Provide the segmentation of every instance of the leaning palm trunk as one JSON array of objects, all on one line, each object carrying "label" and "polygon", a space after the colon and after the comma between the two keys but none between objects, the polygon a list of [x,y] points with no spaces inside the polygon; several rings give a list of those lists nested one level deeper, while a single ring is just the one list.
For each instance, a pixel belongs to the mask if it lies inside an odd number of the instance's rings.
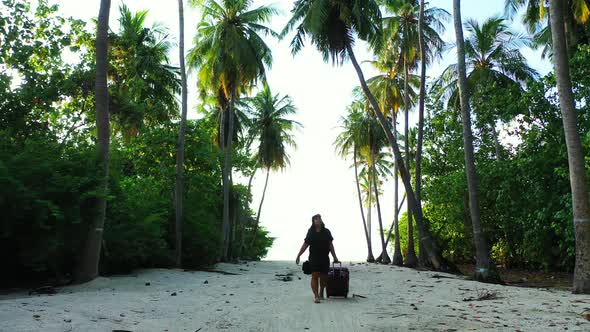
[{"label": "leaning palm trunk", "polygon": [[369,233],[367,229],[367,225],[365,217],[360,186],[358,172],[358,168],[357,155],[356,146],[354,146],[353,156],[354,160],[355,176],[355,180],[357,188],[359,203],[363,224],[363,228],[365,235],[367,243],[368,254],[367,258],[367,262],[374,262],[375,260],[373,255],[371,242],[369,237]]},{"label": "leaning palm trunk", "polygon": [[[410,161],[409,132],[409,94],[408,69],[405,57],[404,59],[404,102],[405,124],[405,148],[406,166],[409,172],[411,168]],[[408,246],[405,261],[405,265],[409,267],[416,267],[418,264],[418,259],[416,255],[415,248],[413,228],[412,207],[410,204],[410,200],[407,201],[407,240]],[[418,199],[417,194],[415,199]]]},{"label": "leaning palm trunk", "polygon": [[387,246],[385,240],[381,211],[380,205],[378,188],[377,183],[377,176],[375,166],[375,153],[376,152],[372,151],[373,156],[372,157],[371,165],[373,174],[372,178],[373,184],[378,215],[379,229],[380,236],[382,247],[382,251],[379,257],[379,261],[383,264],[390,264],[391,260],[387,252]]},{"label": "leaning palm trunk", "polygon": [[185,150],[185,137],[187,117],[187,85],[184,52],[184,21],[183,0],[179,0],[179,53],[181,80],[182,90],[181,94],[182,102],[181,118],[177,150],[176,169],[175,202],[175,235],[176,239],[175,252],[175,263],[176,267],[180,268],[182,264],[182,225],[184,212],[183,207],[183,198],[184,188],[183,169]]},{"label": "leaning palm trunk", "polygon": [[590,207],[588,199],[588,192],[583,150],[578,131],[575,108],[570,76],[567,49],[565,42],[564,19],[563,7],[559,5],[562,1],[550,0],[550,20],[553,44],[553,56],[564,129],[568,154],[568,159],[572,197],[576,245],[576,257],[573,286],[573,293],[590,293]]},{"label": "leaning palm trunk", "polygon": [[96,213],[87,237],[83,253],[81,257],[75,278],[77,282],[86,282],[92,280],[98,276],[100,256],[106,212],[109,170],[109,148],[110,140],[107,78],[108,56],[108,29],[111,0],[101,0],[98,19],[98,25],[96,41],[96,77],[95,92],[97,135],[99,173],[100,181],[98,187],[100,194],[96,199]]},{"label": "leaning palm trunk", "polygon": [[481,223],[477,187],[477,181],[474,154],[472,129],[471,128],[470,109],[466,78],[465,52],[460,7],[460,0],[453,0],[454,18],[458,60],[458,82],[460,102],[462,117],[464,145],[465,163],[469,197],[470,214],[473,227],[474,240],[476,253],[476,268],[474,274],[476,280],[487,282],[499,282],[499,277],[489,256],[489,248],[481,227]]},{"label": "leaning palm trunk", "polygon": [[[417,201],[412,187],[410,174],[407,169],[403,164],[403,160],[399,146],[388,126],[386,118],[381,111],[377,102],[367,85],[364,76],[353,51],[352,46],[347,44],[347,51],[357,74],[363,91],[370,103],[386,135],[394,153],[395,163],[399,165],[399,172],[406,190],[407,196],[413,207]],[[413,212],[415,216],[421,240],[424,241],[426,251],[435,269],[447,271],[456,270],[450,263],[443,259],[439,251],[435,246],[430,236],[428,229],[424,227],[422,209],[418,204]]]},{"label": "leaning palm trunk", "polygon": [[259,207],[256,218],[253,233],[251,245],[252,247],[255,243],[257,234],[259,226],[259,223],[262,206],[264,201],[268,183],[270,172],[270,168],[267,168],[267,173],[264,187],[263,192],[260,203],[259,202]]}]

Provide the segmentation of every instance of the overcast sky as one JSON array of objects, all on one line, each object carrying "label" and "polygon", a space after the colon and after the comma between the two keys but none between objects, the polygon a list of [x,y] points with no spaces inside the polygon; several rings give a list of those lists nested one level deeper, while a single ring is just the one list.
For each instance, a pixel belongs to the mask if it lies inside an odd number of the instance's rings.
[{"label": "overcast sky", "polygon": [[[351,91],[359,82],[352,65],[348,63],[341,67],[334,67],[323,62],[320,54],[309,44],[294,59],[289,50],[289,40],[279,42],[269,37],[266,41],[273,51],[274,63],[267,76],[272,92],[291,95],[298,109],[295,119],[303,124],[305,128],[296,134],[297,151],[290,151],[291,165],[286,171],[271,174],[261,217],[262,224],[277,238],[267,258],[274,260],[294,260],[314,214],[320,213],[335,239],[334,244],[339,258],[344,261],[364,260],[367,253],[351,163],[338,158],[334,151],[333,143],[338,132],[339,118],[345,114],[345,108],[351,101]],[[173,38],[177,41],[178,31],[178,2],[174,0],[128,0],[123,2],[133,11],[149,9],[148,24],[159,22],[168,27]],[[462,14],[464,20],[473,19],[480,21],[502,13],[504,0],[463,1]],[[99,0],[49,0],[59,4],[62,13],[88,21],[98,15]],[[272,20],[271,27],[280,32],[288,17],[293,1],[277,1],[255,0],[255,5],[275,4],[283,13]],[[199,18],[197,10],[187,7],[185,13],[185,48],[190,50]],[[393,179],[386,182],[381,202],[385,224],[390,225],[393,215]],[[529,64],[543,74],[550,70],[550,63],[541,60],[540,52],[524,49],[523,53],[529,60]],[[427,76],[436,77],[448,64],[456,62],[456,53],[448,52],[442,61],[428,69]],[[189,76],[189,117],[195,117],[194,106],[198,103],[195,76]],[[253,206],[257,208],[263,187],[265,174],[259,171],[254,183],[254,202]],[[117,29],[120,0],[112,0],[110,23],[112,29]],[[371,55],[360,41],[356,46],[358,61],[371,60]],[[452,12],[452,0],[431,0],[430,4]],[[375,257],[380,253],[376,219],[373,223],[373,244]],[[448,21],[444,40],[451,43],[454,38],[453,23]],[[376,73],[367,65],[362,65],[367,78]],[[176,48],[171,55],[171,62],[178,65],[178,52]],[[524,31],[517,21],[512,27],[517,31]]]}]

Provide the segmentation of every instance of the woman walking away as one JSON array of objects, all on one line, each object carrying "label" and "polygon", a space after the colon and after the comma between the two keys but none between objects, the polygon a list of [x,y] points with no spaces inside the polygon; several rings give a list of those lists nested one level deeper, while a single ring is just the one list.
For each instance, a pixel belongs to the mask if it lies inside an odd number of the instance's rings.
[{"label": "woman walking away", "polygon": [[[300,263],[300,257],[309,246],[309,261],[312,273],[311,282],[311,286],[314,296],[314,303],[320,303],[320,299],[324,299],[324,290],[326,286],[330,264],[329,255],[330,251],[336,264],[339,262],[332,242],[333,238],[330,231],[326,228],[319,214],[312,216],[312,225],[308,231],[303,244],[296,258],[296,264]],[[318,293],[318,280],[320,284],[320,289]]]}]

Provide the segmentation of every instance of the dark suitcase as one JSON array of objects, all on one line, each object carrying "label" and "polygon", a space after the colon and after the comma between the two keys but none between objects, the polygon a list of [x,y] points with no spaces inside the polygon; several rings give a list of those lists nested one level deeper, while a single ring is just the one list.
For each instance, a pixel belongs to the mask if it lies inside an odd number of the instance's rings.
[{"label": "dark suitcase", "polygon": [[347,267],[342,267],[342,263],[338,263],[340,267],[336,267],[334,263],[329,271],[327,283],[326,287],[327,297],[334,296],[339,296],[347,298],[349,289],[349,271]]}]

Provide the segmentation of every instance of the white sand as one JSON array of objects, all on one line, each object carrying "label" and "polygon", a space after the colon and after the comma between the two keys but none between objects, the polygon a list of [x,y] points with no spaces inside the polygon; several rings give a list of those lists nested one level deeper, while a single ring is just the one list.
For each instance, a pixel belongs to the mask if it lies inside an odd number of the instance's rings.
[{"label": "white sand", "polygon": [[[434,331],[459,331],[482,330],[507,331],[590,331],[590,324],[581,314],[590,308],[590,295],[576,295],[563,291],[509,287],[483,284],[465,280],[449,275],[442,279],[431,278],[436,272],[424,272],[389,266],[360,264],[348,265],[351,272],[350,296],[357,294],[364,296],[345,299],[330,298],[319,304],[314,304],[308,277],[302,274],[297,266],[290,262],[253,262],[246,264],[219,264],[216,269],[241,274],[225,275],[208,272],[184,272],[176,270],[144,270],[133,275],[98,279],[88,284],[61,288],[56,295],[40,295],[28,296],[25,292],[0,296],[0,331],[107,331],[118,330],[141,331]],[[494,300],[466,302],[462,299],[478,296],[478,292],[493,291],[501,298]],[[293,281],[281,281],[274,275],[294,272]]]}]

